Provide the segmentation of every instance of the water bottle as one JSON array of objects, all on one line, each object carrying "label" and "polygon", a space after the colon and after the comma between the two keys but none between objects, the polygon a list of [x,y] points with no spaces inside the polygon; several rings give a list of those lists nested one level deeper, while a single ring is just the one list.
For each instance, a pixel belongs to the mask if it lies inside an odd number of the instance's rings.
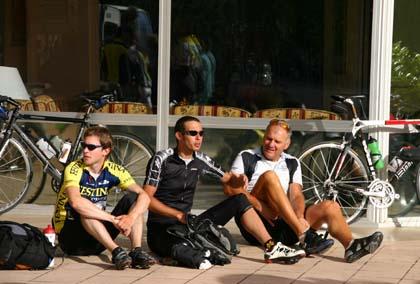
[{"label": "water bottle", "polygon": [[40,138],[36,143],[36,144],[39,148],[45,155],[48,159],[50,159],[56,155],[56,151],[44,138]]},{"label": "water bottle", "polygon": [[[50,224],[48,224],[48,225],[43,231],[44,235],[45,235],[52,245],[53,246],[55,246],[55,239],[56,235],[54,230]],[[52,258],[49,263],[48,268],[50,268],[54,267],[54,258]]]},{"label": "water bottle", "polygon": [[59,160],[62,163],[66,163],[72,146],[71,142],[68,140],[66,140],[63,144],[62,146],[60,155]]},{"label": "water bottle", "polygon": [[368,147],[371,155],[373,166],[374,164],[375,169],[379,169],[377,170],[384,168],[384,164],[377,140],[372,137],[369,137],[368,143]]}]

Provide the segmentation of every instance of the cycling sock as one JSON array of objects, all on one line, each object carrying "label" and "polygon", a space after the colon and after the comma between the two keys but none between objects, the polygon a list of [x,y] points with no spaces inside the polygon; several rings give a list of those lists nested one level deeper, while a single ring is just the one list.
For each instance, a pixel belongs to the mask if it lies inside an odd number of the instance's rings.
[{"label": "cycling sock", "polygon": [[264,245],[265,250],[267,251],[271,251],[274,246],[275,246],[275,241],[274,243],[273,239],[271,239],[267,241]]}]

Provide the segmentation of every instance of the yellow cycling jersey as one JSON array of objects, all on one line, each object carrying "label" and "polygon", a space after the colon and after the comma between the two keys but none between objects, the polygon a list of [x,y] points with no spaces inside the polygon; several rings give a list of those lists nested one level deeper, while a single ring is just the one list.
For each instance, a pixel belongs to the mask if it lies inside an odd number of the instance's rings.
[{"label": "yellow cycling jersey", "polygon": [[65,168],[63,182],[57,197],[54,215],[53,218],[53,222],[56,233],[60,232],[66,220],[73,218],[76,213],[73,208],[69,205],[67,193],[66,189],[69,187],[79,187],[81,196],[89,200],[100,208],[105,209],[108,192],[112,187],[117,186],[123,190],[125,190],[131,185],[135,183],[134,179],[124,167],[106,160],[104,164],[103,169],[97,178],[92,177],[87,169],[87,167],[82,160],[78,160],[71,163]]}]

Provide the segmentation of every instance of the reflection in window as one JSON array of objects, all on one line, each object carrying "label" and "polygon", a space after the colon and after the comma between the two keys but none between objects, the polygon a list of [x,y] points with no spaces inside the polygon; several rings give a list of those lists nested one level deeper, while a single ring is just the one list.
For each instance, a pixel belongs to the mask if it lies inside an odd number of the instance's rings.
[{"label": "reflection in window", "polygon": [[354,94],[367,93],[369,82],[369,74],[372,1],[349,1],[345,0],[323,1],[273,1],[269,0],[255,1],[200,1],[172,0],[171,71],[170,101],[175,104],[221,105],[241,108],[252,113],[258,110],[273,108],[309,108],[330,110],[330,96],[334,94]]},{"label": "reflection in window", "polygon": [[[147,9],[156,8],[156,5],[152,5],[147,1],[143,1],[143,7],[134,6],[137,1],[131,1],[133,6],[127,4],[128,1],[124,1],[125,5],[116,5],[112,2],[121,2],[119,1],[105,1],[100,10],[101,15],[100,19],[101,39],[101,80],[113,86],[118,85],[119,90],[118,95],[118,103],[126,102],[125,105],[132,106],[131,110],[125,113],[151,113],[156,106],[157,98],[156,86],[157,80],[157,36],[154,31],[158,28],[153,25],[150,12]],[[118,105],[115,109],[120,109]]]},{"label": "reflection in window", "polygon": [[408,118],[418,118],[420,114],[420,109],[418,102],[420,99],[420,40],[418,39],[417,32],[420,25],[420,21],[417,16],[420,11],[420,3],[417,1],[395,1],[394,20],[392,71],[391,102],[391,116],[397,119]]}]

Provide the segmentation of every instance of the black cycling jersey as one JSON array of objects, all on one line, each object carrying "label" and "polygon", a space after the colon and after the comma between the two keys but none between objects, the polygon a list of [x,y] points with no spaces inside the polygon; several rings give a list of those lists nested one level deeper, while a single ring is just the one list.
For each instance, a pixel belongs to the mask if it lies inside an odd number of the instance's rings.
[{"label": "black cycling jersey", "polygon": [[[176,149],[169,148],[165,150],[157,152],[148,163],[144,185],[150,185],[157,188],[154,197],[169,207],[174,208],[186,213],[190,212],[193,204],[193,199],[197,183],[200,175],[207,174],[215,177],[220,178],[224,175],[224,171],[209,157],[203,153],[199,152],[194,153],[192,161],[187,164],[178,155]],[[161,223],[176,223],[177,220],[154,213],[149,211],[148,223],[156,222]]]}]

